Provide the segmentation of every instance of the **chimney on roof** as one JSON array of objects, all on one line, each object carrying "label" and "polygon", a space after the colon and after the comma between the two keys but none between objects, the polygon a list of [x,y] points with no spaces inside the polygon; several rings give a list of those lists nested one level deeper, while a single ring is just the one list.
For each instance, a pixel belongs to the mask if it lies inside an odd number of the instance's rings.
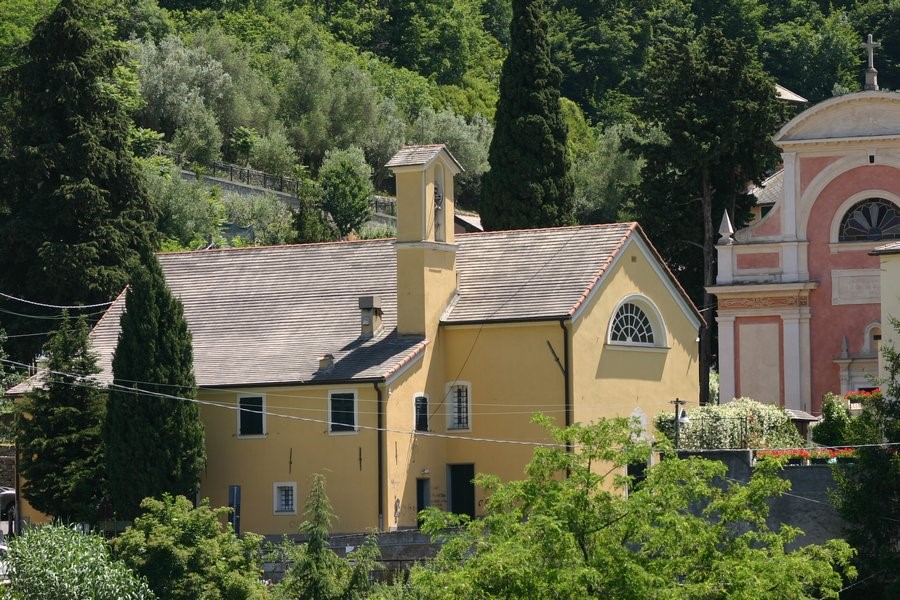
[{"label": "chimney on roof", "polygon": [[361,338],[368,339],[378,334],[382,328],[382,306],[380,296],[360,296],[358,303],[361,314]]},{"label": "chimney on roof", "polygon": [[319,358],[319,372],[328,372],[333,368],[334,364],[334,357],[332,353],[328,353]]}]

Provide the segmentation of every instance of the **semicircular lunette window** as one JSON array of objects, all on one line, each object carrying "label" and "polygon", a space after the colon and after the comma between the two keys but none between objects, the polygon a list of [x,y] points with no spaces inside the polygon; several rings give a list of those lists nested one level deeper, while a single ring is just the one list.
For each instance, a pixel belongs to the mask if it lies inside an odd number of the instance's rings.
[{"label": "semicircular lunette window", "polygon": [[644,311],[634,303],[626,302],[620,306],[613,321],[610,336],[610,342],[653,345],[655,340],[651,322]]},{"label": "semicircular lunette window", "polygon": [[900,238],[900,209],[889,201],[878,198],[871,198],[862,201],[853,206],[845,215],[841,223],[839,238],[840,242],[891,240]]}]

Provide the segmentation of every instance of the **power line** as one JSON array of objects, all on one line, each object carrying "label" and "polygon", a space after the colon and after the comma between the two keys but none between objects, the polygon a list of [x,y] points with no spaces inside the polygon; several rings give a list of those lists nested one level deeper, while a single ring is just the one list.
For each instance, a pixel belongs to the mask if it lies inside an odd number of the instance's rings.
[{"label": "power line", "polygon": [[8,299],[35,306],[58,309],[72,309],[77,310],[110,306],[114,301],[93,304],[81,305],[57,305],[38,302],[14,296],[1,292],[0,291],[0,296]]},{"label": "power line", "polygon": [[[12,315],[25,318],[45,320],[61,320],[65,318],[63,315],[31,315],[8,310],[0,308],[0,312]],[[104,314],[106,311],[98,311],[84,314],[84,316],[92,316]]]},{"label": "power line", "polygon": [[[467,436],[429,432],[403,430],[355,424],[355,430],[379,431],[415,437],[424,437],[526,446],[539,447],[566,447],[557,443],[522,440],[513,440]],[[126,386],[112,383],[106,387],[140,396],[162,398],[194,403],[200,405],[236,411],[241,410],[237,404],[208,401]],[[330,426],[336,424],[343,424],[334,421],[273,412],[269,410],[253,412],[272,417]],[[75,386],[96,387],[99,382],[89,377],[51,370],[44,372],[72,379],[72,381],[60,382],[66,385]],[[21,363],[3,359],[2,362],[14,364],[24,368],[28,366]]]}]

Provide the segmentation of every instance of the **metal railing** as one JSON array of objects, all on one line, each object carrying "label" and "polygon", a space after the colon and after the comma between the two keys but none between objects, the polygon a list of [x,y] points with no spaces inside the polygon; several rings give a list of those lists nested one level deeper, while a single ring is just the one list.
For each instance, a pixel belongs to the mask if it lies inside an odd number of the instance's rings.
[{"label": "metal railing", "polygon": [[[248,185],[291,194],[296,196],[298,191],[298,181],[292,178],[270,174],[265,172],[220,161],[213,161],[202,165],[204,174],[210,176]],[[158,154],[171,158],[178,166],[183,167],[190,162],[186,155],[165,149],[160,149]]]}]

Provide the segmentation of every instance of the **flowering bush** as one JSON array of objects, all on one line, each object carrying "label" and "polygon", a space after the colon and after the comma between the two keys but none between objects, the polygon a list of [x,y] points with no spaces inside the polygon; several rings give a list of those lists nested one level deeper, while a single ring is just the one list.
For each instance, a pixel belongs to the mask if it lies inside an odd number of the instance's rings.
[{"label": "flowering bush", "polygon": [[[680,444],[681,448],[694,449],[756,448],[762,447],[779,448],[801,446],[803,441],[787,413],[780,407],[755,401],[749,398],[739,398],[722,405],[702,406],[686,411],[691,422],[680,426]],[[674,439],[674,414],[666,413],[656,417],[655,421],[656,429],[671,439]]]}]

